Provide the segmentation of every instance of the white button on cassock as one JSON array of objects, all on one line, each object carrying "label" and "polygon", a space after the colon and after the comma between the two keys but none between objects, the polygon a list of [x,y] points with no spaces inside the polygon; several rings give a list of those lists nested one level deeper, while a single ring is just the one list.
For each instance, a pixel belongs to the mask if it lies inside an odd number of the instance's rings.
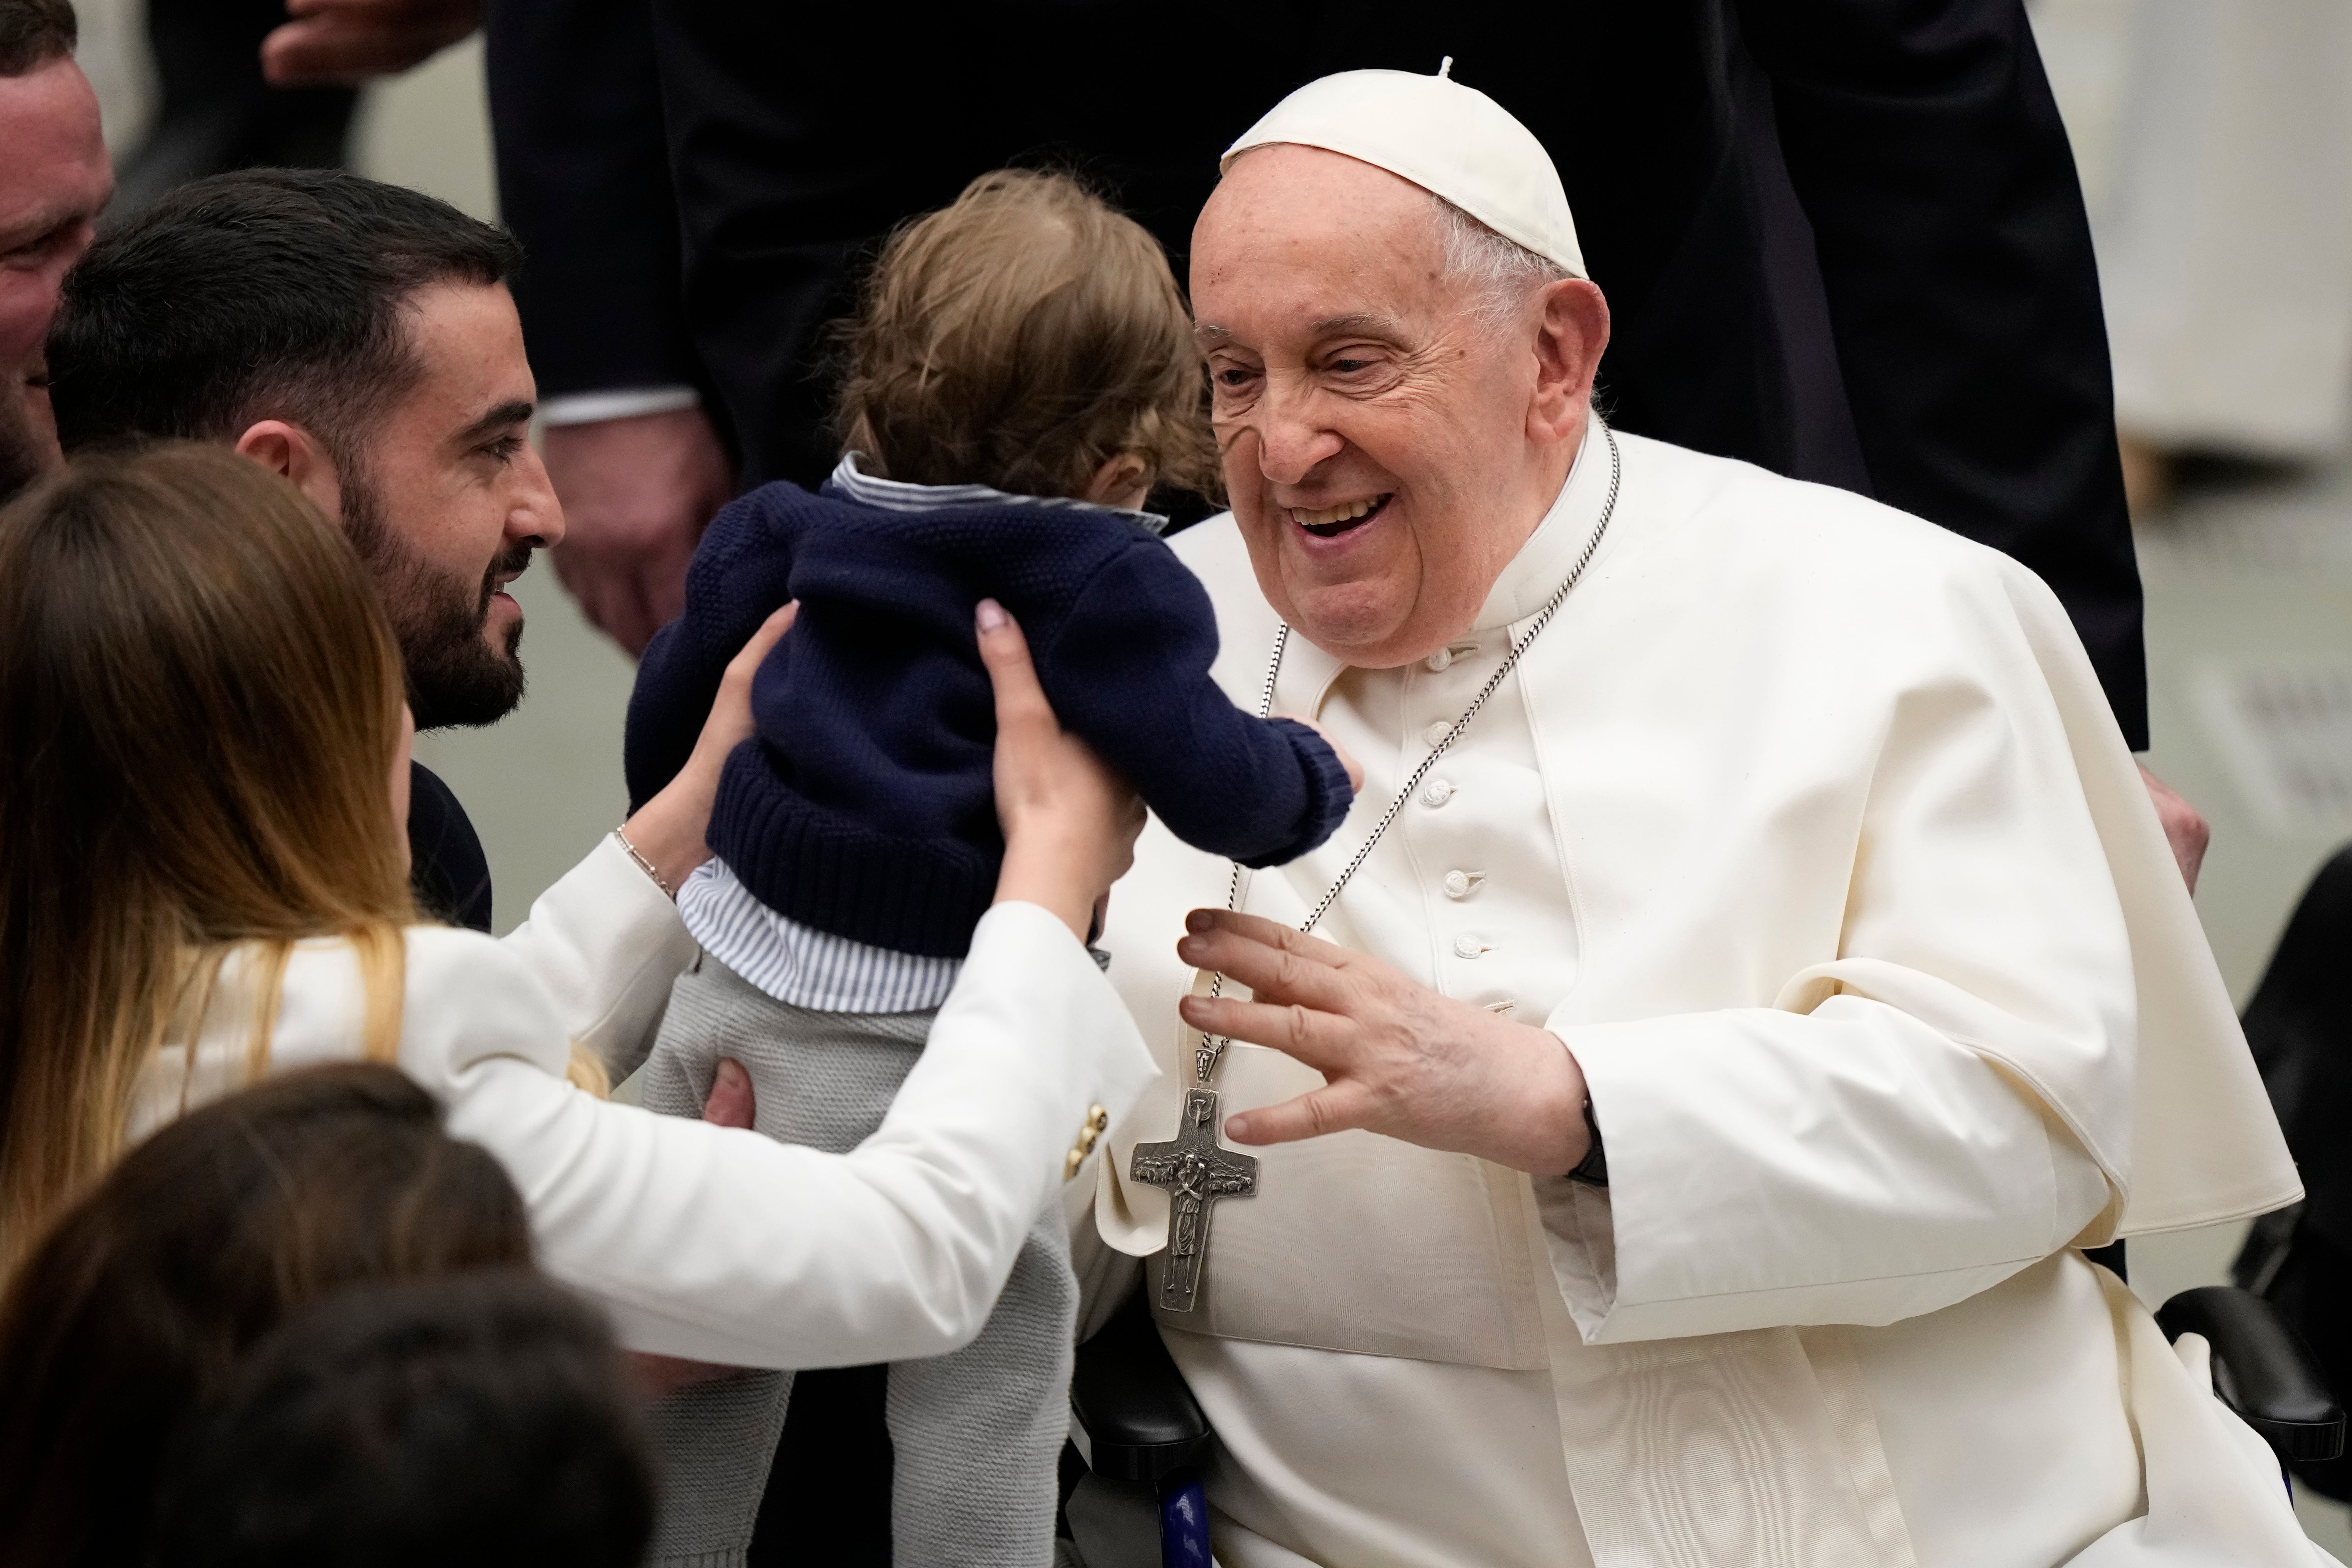
[{"label": "white button on cassock", "polygon": [[1427,726],[1423,732],[1422,739],[1425,745],[1433,748],[1445,739],[1453,727],[1450,721],[1436,721]]},{"label": "white button on cassock", "polygon": [[1491,945],[1472,935],[1465,934],[1454,939],[1454,950],[1458,956],[1465,959],[1477,959],[1491,950]]},{"label": "white button on cassock", "polygon": [[1421,793],[1421,797],[1424,805],[1433,808],[1444,806],[1453,796],[1456,787],[1448,781],[1439,779],[1427,782]]},{"label": "white button on cassock", "polygon": [[1477,651],[1478,644],[1474,638],[1452,643],[1429,656],[1423,661],[1426,668],[1433,672],[1444,672],[1458,658]]},{"label": "white button on cassock", "polygon": [[1462,900],[1476,889],[1485,879],[1484,872],[1469,872],[1460,869],[1447,871],[1442,881],[1443,890],[1449,899]]}]

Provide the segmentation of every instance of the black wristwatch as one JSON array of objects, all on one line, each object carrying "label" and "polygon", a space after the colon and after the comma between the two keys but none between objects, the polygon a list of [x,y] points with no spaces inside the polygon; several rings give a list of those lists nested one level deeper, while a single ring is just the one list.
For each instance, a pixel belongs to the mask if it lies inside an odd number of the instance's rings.
[{"label": "black wristwatch", "polygon": [[1588,1154],[1568,1173],[1569,1179],[1603,1189],[1609,1186],[1605,1152],[1601,1131],[1596,1121],[1589,1095],[1583,1103],[1582,1115],[1590,1135]]}]

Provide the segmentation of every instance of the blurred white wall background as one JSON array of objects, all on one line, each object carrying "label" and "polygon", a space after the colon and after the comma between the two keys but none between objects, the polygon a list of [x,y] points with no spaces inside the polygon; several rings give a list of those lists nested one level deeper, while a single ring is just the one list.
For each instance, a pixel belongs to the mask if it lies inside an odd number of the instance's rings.
[{"label": "blurred white wall background", "polygon": [[2097,242],[2114,355],[2119,424],[2136,439],[2159,451],[2212,451],[2298,460],[2333,456],[2352,434],[2352,6],[2342,0],[2038,0],[2032,12],[2078,159]]}]

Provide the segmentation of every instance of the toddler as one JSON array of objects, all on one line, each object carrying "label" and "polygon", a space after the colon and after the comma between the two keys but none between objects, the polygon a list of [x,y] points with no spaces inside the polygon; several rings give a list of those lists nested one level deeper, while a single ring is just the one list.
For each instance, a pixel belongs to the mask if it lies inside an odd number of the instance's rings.
[{"label": "toddler", "polygon": [[[656,792],[685,762],[730,658],[774,608],[797,598],[799,618],[755,677],[756,734],[729,760],[708,834],[715,857],[679,890],[679,911],[707,955],[677,985],[643,1079],[649,1107],[696,1115],[721,1057],[742,1060],[753,1078],[758,1130],[786,1141],[846,1152],[874,1132],[921,1047],[993,891],[1003,849],[991,789],[994,700],[973,639],[975,604],[992,596],[1020,622],[1057,716],[1132,784],[1178,837],[1254,868],[1288,861],[1328,838],[1353,799],[1342,759],[1306,724],[1244,714],[1209,679],[1218,643],[1208,597],[1138,509],[1155,482],[1213,490],[1215,467],[1189,319],[1157,242],[1065,175],[1004,170],[976,180],[952,205],[902,228],[882,250],[849,328],[835,424],[847,455],[818,493],[774,483],[735,501],[712,522],[688,574],[687,609],[646,650],[629,712],[625,761],[633,799]],[[1041,1213],[982,1334],[962,1352],[888,1368],[895,1558],[900,1564],[1040,1568],[1050,1561],[1076,1297],[1060,1205]],[[668,1476],[657,1562],[741,1563],[791,1391],[788,1373],[705,1384],[668,1397],[654,1412]]]}]

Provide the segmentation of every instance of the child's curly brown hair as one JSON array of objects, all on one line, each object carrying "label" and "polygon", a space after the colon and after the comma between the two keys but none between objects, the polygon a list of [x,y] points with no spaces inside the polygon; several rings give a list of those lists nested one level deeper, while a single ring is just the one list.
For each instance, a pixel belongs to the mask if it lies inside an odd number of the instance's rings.
[{"label": "child's curly brown hair", "polygon": [[1220,497],[1220,469],[1205,407],[1205,379],[1183,300],[1158,241],[1067,174],[1007,168],[979,176],[950,206],[903,225],[886,242],[865,280],[857,313],[836,331],[842,377],[832,422],[845,450],[859,453],[868,473],[917,484],[981,483],[1020,495],[1080,496],[1105,464],[1125,455],[1140,459],[1147,482]]}]

